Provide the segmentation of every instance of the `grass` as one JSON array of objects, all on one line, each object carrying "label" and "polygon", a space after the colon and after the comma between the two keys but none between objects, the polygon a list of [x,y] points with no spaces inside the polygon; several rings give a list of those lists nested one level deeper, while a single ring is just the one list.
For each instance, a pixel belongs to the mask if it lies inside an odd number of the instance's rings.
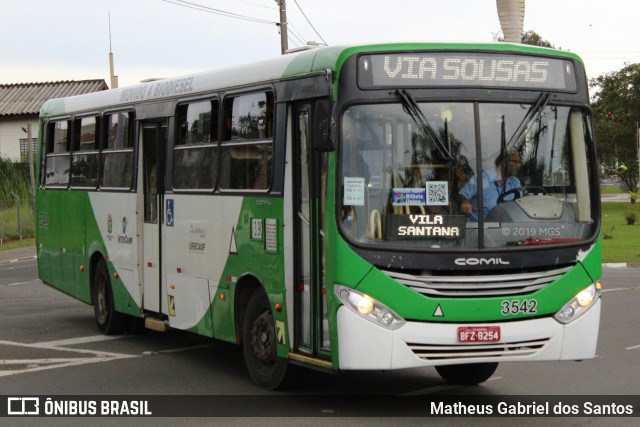
[{"label": "grass", "polygon": [[601,190],[601,194],[625,194],[629,192],[627,192],[622,190],[619,185],[602,185],[600,189]]},{"label": "grass", "polygon": [[[3,243],[10,241],[20,240],[20,232],[17,219],[17,209],[15,206],[10,208],[0,208],[0,239]],[[21,224],[21,234],[23,239],[34,236],[35,230],[35,224],[32,210],[26,202],[22,204],[20,212]],[[4,245],[0,245],[0,246],[0,251]]]},{"label": "grass", "polygon": [[22,240],[18,240],[4,241],[0,246],[0,251],[6,250],[10,250],[25,247],[31,246],[35,246],[35,237],[30,237],[28,238],[23,238]]},{"label": "grass", "polygon": [[[636,243],[640,241],[640,204],[622,203],[611,202],[609,203],[602,203],[602,232],[606,234],[610,234],[611,238],[603,239],[603,262],[614,263],[636,263],[640,262],[640,246]],[[638,219],[634,225],[628,225],[624,215],[631,209],[634,209]]]}]

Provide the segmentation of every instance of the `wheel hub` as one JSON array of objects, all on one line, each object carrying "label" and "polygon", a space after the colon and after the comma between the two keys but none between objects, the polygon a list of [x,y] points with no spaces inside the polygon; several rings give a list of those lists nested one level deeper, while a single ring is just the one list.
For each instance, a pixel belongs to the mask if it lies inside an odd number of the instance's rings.
[{"label": "wheel hub", "polygon": [[251,332],[251,343],[254,355],[260,360],[267,362],[272,362],[275,357],[275,336],[272,325],[272,319],[270,313],[266,312],[255,319]]}]

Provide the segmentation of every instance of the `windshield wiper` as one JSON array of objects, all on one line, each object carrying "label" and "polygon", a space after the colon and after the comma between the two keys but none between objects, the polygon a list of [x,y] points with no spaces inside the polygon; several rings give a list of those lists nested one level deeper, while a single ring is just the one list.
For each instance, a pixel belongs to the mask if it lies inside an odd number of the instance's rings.
[{"label": "windshield wiper", "polygon": [[513,145],[515,145],[515,142],[519,140],[522,135],[533,118],[537,116],[548,104],[551,98],[552,92],[542,92],[536,102],[529,110],[523,119],[514,133],[509,140],[505,145],[507,149]]},{"label": "windshield wiper", "polygon": [[506,246],[522,246],[543,245],[552,244],[569,243],[573,243],[582,240],[578,238],[556,238],[540,239],[531,237],[522,241],[508,242],[507,241]]},{"label": "windshield wiper", "polygon": [[453,158],[448,148],[437,133],[432,128],[418,104],[412,96],[404,89],[400,90],[396,90],[396,92],[399,96],[402,102],[404,111],[411,117],[418,127],[423,136],[427,139],[433,140],[439,152],[445,159],[450,160]]}]

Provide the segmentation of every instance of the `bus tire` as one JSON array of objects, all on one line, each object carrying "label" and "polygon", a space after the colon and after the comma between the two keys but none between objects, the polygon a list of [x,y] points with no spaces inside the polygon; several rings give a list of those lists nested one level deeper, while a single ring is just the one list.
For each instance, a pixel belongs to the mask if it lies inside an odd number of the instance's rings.
[{"label": "bus tire", "polygon": [[253,381],[262,388],[273,390],[285,388],[290,384],[291,370],[287,359],[278,357],[276,353],[277,341],[276,337],[275,324],[270,308],[268,299],[262,291],[255,291],[250,297],[244,317],[242,342],[244,362]]},{"label": "bus tire", "polygon": [[100,331],[107,335],[114,335],[121,334],[125,331],[126,321],[125,315],[115,311],[112,287],[111,288],[109,273],[106,264],[102,258],[97,263],[94,276],[93,287],[93,298],[94,312],[96,323]]},{"label": "bus tire", "polygon": [[475,385],[483,382],[489,379],[497,369],[498,363],[474,363],[472,364],[449,365],[437,366],[435,367],[440,376],[446,381],[452,384],[463,385]]}]

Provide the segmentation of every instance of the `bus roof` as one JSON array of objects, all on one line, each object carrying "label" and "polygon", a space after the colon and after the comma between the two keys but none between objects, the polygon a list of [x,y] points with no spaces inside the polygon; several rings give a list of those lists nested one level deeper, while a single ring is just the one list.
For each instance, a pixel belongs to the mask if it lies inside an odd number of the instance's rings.
[{"label": "bus roof", "polygon": [[308,75],[322,73],[329,69],[338,75],[344,61],[352,55],[364,52],[407,51],[433,50],[438,51],[466,51],[470,50],[518,53],[537,55],[550,55],[566,57],[582,62],[580,58],[573,53],[540,47],[519,44],[499,43],[390,43],[350,46],[338,46],[322,47],[284,55],[273,59],[217,70],[206,71],[179,77],[157,80],[126,87],[71,97],[48,100],[43,106],[40,113],[41,118],[131,105],[141,102],[150,102],[180,96],[194,96],[212,91],[229,90]]}]

